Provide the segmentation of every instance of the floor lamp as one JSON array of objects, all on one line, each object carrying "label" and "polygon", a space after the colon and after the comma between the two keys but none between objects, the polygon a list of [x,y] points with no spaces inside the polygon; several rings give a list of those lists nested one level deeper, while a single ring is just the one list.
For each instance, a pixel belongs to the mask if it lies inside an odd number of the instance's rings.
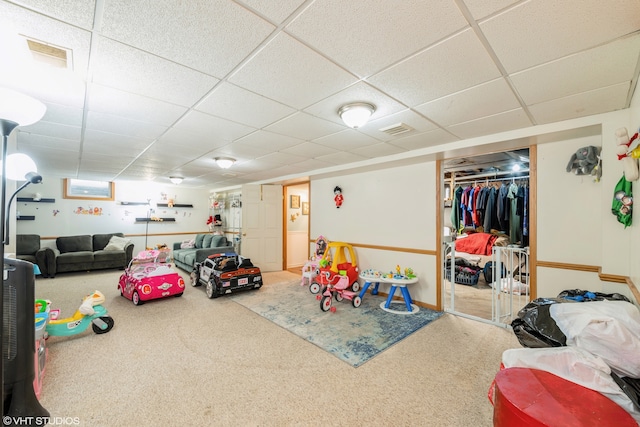
[{"label": "floor lamp", "polygon": [[[1,150],[2,154],[1,167],[2,175],[0,181],[0,235],[3,239],[3,243],[0,247],[0,259],[3,265],[3,284],[0,288],[0,322],[3,326],[0,330],[4,332],[4,282],[6,275],[4,262],[5,252],[6,219],[8,214],[6,204],[6,184],[7,178],[15,179],[15,177],[8,177],[7,163],[8,137],[16,127],[33,124],[42,118],[46,110],[45,105],[31,97],[10,89],[0,88],[0,130],[2,134],[2,145]],[[2,379],[3,397],[0,403],[3,416],[5,412],[4,403],[4,335],[0,341],[0,375]]]}]

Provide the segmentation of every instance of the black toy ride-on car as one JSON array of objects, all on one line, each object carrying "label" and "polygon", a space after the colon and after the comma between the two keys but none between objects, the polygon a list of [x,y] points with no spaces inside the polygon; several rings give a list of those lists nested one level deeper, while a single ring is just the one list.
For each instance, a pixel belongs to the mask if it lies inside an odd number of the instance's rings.
[{"label": "black toy ride-on car", "polygon": [[204,284],[206,287],[206,293],[209,298],[215,298],[222,295],[244,290],[259,289],[263,283],[260,269],[252,264],[250,259],[242,257],[233,252],[225,252],[211,255],[201,263],[197,263],[190,275],[191,281],[191,285],[195,287]]}]

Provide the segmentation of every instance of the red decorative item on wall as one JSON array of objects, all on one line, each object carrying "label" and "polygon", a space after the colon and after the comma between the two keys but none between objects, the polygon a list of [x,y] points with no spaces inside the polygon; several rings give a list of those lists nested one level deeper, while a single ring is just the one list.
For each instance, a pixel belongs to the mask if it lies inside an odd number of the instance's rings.
[{"label": "red decorative item on wall", "polygon": [[336,208],[340,208],[341,207],[343,202],[342,189],[338,186],[337,185],[334,189],[334,195],[335,195],[334,199],[336,207]]}]

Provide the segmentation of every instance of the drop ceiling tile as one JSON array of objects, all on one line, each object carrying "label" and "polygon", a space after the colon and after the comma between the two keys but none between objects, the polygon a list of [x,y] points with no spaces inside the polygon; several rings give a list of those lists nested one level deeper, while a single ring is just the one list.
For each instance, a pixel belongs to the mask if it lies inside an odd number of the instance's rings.
[{"label": "drop ceiling tile", "polygon": [[242,139],[215,149],[207,153],[209,157],[213,158],[218,157],[232,157],[239,161],[242,160],[249,160],[266,155],[272,151],[268,148],[262,147],[258,147],[248,144],[242,144]]},{"label": "drop ceiling tile", "polygon": [[346,2],[342,0],[326,0],[321,2],[314,2],[286,28],[288,32],[325,54],[337,63],[356,73],[359,77],[366,77],[398,61],[407,57],[437,41],[469,25],[453,1],[439,2],[427,2],[420,0],[393,2],[382,0],[370,0],[365,6],[360,2]]},{"label": "drop ceiling tile", "polygon": [[362,133],[352,129],[348,129],[337,133],[322,137],[313,140],[314,143],[336,149],[336,150],[351,151],[356,148],[371,146],[378,144],[380,141]]},{"label": "drop ceiling tile", "polygon": [[368,79],[371,84],[394,97],[402,100],[411,107],[448,95],[499,77],[500,72],[472,30],[467,30],[442,42]]},{"label": "drop ceiling tile", "polygon": [[615,85],[554,100],[530,106],[529,109],[535,119],[537,124],[544,124],[612,111],[625,108],[630,85],[628,82]]},{"label": "drop ceiling tile", "polygon": [[20,152],[27,147],[31,149],[53,149],[55,150],[66,151],[68,156],[72,153],[76,157],[80,150],[80,139],[74,140],[53,137],[46,135],[38,134],[27,132],[19,131],[17,135],[17,147]]},{"label": "drop ceiling tile", "polygon": [[128,0],[111,0],[105,3],[102,31],[103,35],[140,49],[219,78],[223,77],[245,58],[274,30],[274,26],[236,3],[223,0],[191,0],[186,7],[182,2],[164,2],[160,8],[155,2],[132,2]]},{"label": "drop ceiling tile", "polygon": [[40,120],[40,121],[28,126],[20,126],[20,132],[26,132],[34,134],[44,135],[55,138],[78,141],[81,141],[81,128],[77,126],[69,126],[60,124],[56,122],[48,122]]},{"label": "drop ceiling tile", "polygon": [[500,78],[427,103],[416,106],[415,109],[441,126],[448,126],[515,109],[520,107],[520,103],[504,79]]},{"label": "drop ceiling tile", "polygon": [[93,59],[93,82],[118,89],[185,106],[190,106],[199,100],[218,83],[218,79],[178,64],[111,40],[100,37],[98,49]]},{"label": "drop ceiling tile", "polygon": [[279,0],[275,2],[272,0],[239,0],[238,3],[244,4],[253,9],[270,20],[278,24],[282,23],[287,18],[301,5],[306,1],[304,0]]},{"label": "drop ceiling tile", "polygon": [[333,163],[316,159],[310,159],[297,163],[297,166],[306,171],[312,171],[327,168],[333,166]]},{"label": "drop ceiling tile", "polygon": [[[436,125],[413,111],[407,109],[384,117],[383,118],[371,121],[364,126],[358,129],[361,132],[381,141],[389,141],[412,134],[419,133],[435,129]],[[401,123],[407,125],[414,130],[400,135],[390,135],[381,130],[382,129],[400,124]]]},{"label": "drop ceiling tile", "polygon": [[83,110],[80,108],[57,104],[50,103],[46,103],[46,110],[45,114],[41,120],[45,122],[50,122],[62,124],[67,126],[82,127]]},{"label": "drop ceiling tile", "polygon": [[[48,17],[40,13],[35,13],[3,0],[0,4],[0,26],[14,30],[25,37],[30,38],[59,47],[72,50],[73,70],[81,80],[85,80],[89,61],[89,52],[91,36],[91,32],[81,29],[74,25],[70,25],[59,20]],[[52,5],[57,2],[45,2]],[[62,5],[56,3],[56,7]],[[64,5],[66,9],[70,5]]]},{"label": "drop ceiling tile", "polygon": [[[625,38],[554,61],[512,75],[511,79],[516,89],[527,105],[536,104],[556,98],[559,98],[623,82],[629,82],[634,78],[640,55],[640,35],[636,34]],[[599,67],[593,67],[597,63]]]},{"label": "drop ceiling tile", "polygon": [[301,161],[306,160],[304,157],[286,153],[278,152],[273,152],[269,154],[256,159],[265,162],[270,162],[281,165],[293,164]]},{"label": "drop ceiling tile", "polygon": [[375,110],[370,119],[374,120],[400,111],[406,109],[404,105],[390,97],[382,93],[365,82],[359,82],[305,109],[306,113],[343,125],[344,123],[338,114],[338,110],[344,105],[356,102],[364,102],[374,105]]},{"label": "drop ceiling tile", "polygon": [[216,117],[197,111],[189,111],[173,128],[178,131],[188,131],[196,137],[196,141],[200,141],[213,147],[223,145],[248,134],[256,130],[247,126],[224,119]]},{"label": "drop ceiling tile", "polygon": [[197,110],[222,118],[251,126],[255,128],[262,128],[297,111],[287,106],[229,83],[224,82],[217,87],[196,106]]},{"label": "drop ceiling tile", "polygon": [[90,87],[88,107],[92,111],[124,116],[130,119],[168,126],[172,124],[188,110],[185,107],[132,93],[96,84],[92,84]]},{"label": "drop ceiling tile", "polygon": [[39,0],[20,0],[20,4],[43,13],[57,18],[62,21],[68,22],[85,29],[91,29],[94,21],[95,0],[67,0],[61,1]]},{"label": "drop ceiling tile", "polygon": [[473,16],[475,20],[480,20],[500,10],[510,6],[519,2],[516,0],[463,0],[464,3]]},{"label": "drop ceiling tile", "polygon": [[163,134],[167,129],[167,127],[140,121],[133,120],[120,116],[116,116],[109,114],[90,111],[87,116],[86,126],[87,130],[94,130],[148,140],[154,140]]},{"label": "drop ceiling tile", "polygon": [[282,152],[306,157],[310,159],[318,157],[324,155],[335,153],[339,151],[324,145],[318,144],[311,142],[305,142],[282,150]]},{"label": "drop ceiling tile", "polygon": [[299,144],[303,142],[303,140],[267,131],[256,131],[235,141],[235,144],[249,146],[271,151],[279,151]]},{"label": "drop ceiling tile", "polygon": [[352,153],[365,157],[369,158],[373,158],[387,156],[404,152],[408,150],[392,145],[388,143],[378,143],[378,144],[357,148],[349,151]]},{"label": "drop ceiling tile", "polygon": [[83,145],[83,155],[87,153],[101,153],[105,155],[112,155],[118,153],[126,157],[133,157],[146,148],[151,142],[151,140],[137,138],[89,129],[86,129]]},{"label": "drop ceiling tile", "polygon": [[331,154],[320,156],[314,160],[329,163],[333,165],[340,165],[349,163],[362,161],[368,158],[351,153],[345,152],[340,152],[338,153]]},{"label": "drop ceiling tile", "polygon": [[409,151],[445,144],[459,140],[460,139],[442,129],[436,129],[434,130],[418,134],[411,135],[391,141],[389,143]]},{"label": "drop ceiling tile", "polygon": [[532,126],[530,119],[526,114],[523,109],[519,108],[514,110],[500,113],[461,123],[447,127],[450,132],[462,139],[471,138],[521,128]]},{"label": "drop ceiling tile", "polygon": [[288,135],[301,140],[310,140],[322,137],[345,129],[347,126],[341,126],[329,121],[317,118],[305,113],[298,112],[288,117],[265,128],[266,131],[274,132],[284,135]]},{"label": "drop ceiling tile", "polygon": [[335,93],[356,82],[355,78],[345,71],[284,33],[277,36],[261,50],[246,64],[229,78],[230,82],[254,92],[298,109],[302,109],[326,97],[328,93]]},{"label": "drop ceiling tile", "polygon": [[636,0],[619,0],[614,6],[609,2],[598,0],[583,0],[578,4],[568,1],[540,0],[524,2],[480,24],[481,29],[507,72],[512,73],[592,47],[636,31],[640,28],[640,3]]}]

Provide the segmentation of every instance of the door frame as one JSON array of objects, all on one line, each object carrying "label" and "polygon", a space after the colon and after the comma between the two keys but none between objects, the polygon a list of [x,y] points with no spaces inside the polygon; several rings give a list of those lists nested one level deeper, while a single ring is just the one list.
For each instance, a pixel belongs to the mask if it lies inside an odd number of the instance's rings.
[{"label": "door frame", "polygon": [[[306,185],[309,199],[309,209],[307,229],[308,242],[311,243],[310,233],[311,215],[312,215],[310,202],[311,196],[311,189],[310,180],[307,180],[294,183],[282,185],[283,197],[283,203],[282,210],[283,214],[282,239],[282,261],[283,259],[282,270],[286,272],[288,263],[287,252],[289,243],[288,240],[288,218],[287,214],[288,208],[288,193],[289,187],[293,187],[297,186]],[[310,258],[310,246],[307,244],[307,258]]]}]

